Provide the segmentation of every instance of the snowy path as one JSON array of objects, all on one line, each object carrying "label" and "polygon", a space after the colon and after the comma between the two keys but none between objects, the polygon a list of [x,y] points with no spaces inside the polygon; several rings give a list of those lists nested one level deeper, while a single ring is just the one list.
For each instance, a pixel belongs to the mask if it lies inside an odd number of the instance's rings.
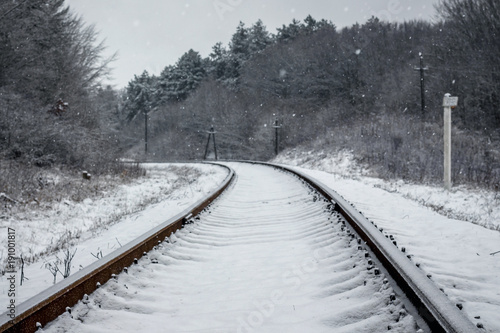
[{"label": "snowy path", "polygon": [[242,164],[231,164],[238,176],[236,183],[213,207],[194,223],[179,231],[166,242],[143,258],[125,274],[106,284],[90,296],[89,300],[78,304],[70,314],[66,313],[45,328],[44,332],[274,332],[386,332],[390,325],[395,332],[416,332],[413,317],[406,314],[400,301],[389,301],[392,288],[383,282],[383,277],[373,275],[356,243],[341,232],[339,218],[326,211],[326,202],[316,201],[305,186],[295,178],[267,167]]}]

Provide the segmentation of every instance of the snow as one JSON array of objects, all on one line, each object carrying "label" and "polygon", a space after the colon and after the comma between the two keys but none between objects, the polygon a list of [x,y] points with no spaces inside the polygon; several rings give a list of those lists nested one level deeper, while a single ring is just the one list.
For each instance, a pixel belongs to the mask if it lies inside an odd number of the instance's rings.
[{"label": "snow", "polygon": [[[192,203],[206,195],[227,176],[227,170],[221,167],[205,164],[170,165],[154,164],[146,164],[147,176],[127,185],[121,185],[113,191],[94,198],[87,198],[78,203],[70,200],[63,200],[50,210],[37,210],[5,219],[0,221],[3,231],[0,235],[0,243],[7,244],[7,228],[14,228],[16,235],[16,255],[34,258],[34,262],[25,267],[24,274],[28,279],[16,288],[16,304],[26,300],[52,285],[54,277],[45,266],[64,259],[63,248],[69,248],[72,254],[76,249],[76,254],[72,262],[72,272],[77,271],[125,244],[180,212]],[[0,276],[0,304],[9,304],[7,280],[8,275]],[[2,263],[6,261],[7,250],[0,251]],[[186,176],[201,175],[194,179],[187,179]],[[62,275],[58,274],[57,281],[61,281]],[[61,238],[60,245],[53,246]],[[62,270],[63,264],[57,263]]]},{"label": "snow", "polygon": [[394,292],[382,275],[376,276],[368,267],[363,251],[357,250],[357,242],[342,232],[338,216],[325,209],[329,202],[314,199],[314,195],[296,178],[268,167],[245,164],[232,164],[238,175],[236,184],[197,221],[172,235],[170,240],[128,269],[128,274],[120,274],[116,279],[105,284],[85,300],[44,328],[44,332],[121,332],[126,331],[215,332],[386,332],[389,326],[396,332],[416,332],[413,316],[407,314],[399,300],[390,301],[390,295]]},{"label": "snow", "polygon": [[375,177],[370,177],[370,171],[355,163],[353,154],[347,151],[343,151],[337,154],[332,154],[324,152],[291,150],[279,156],[274,162],[298,166],[309,169],[328,172],[340,178],[346,178],[363,182],[390,192],[399,193],[404,197],[432,209],[445,216],[452,218],[471,222],[491,229],[500,230],[500,192],[469,187],[461,185],[453,187],[451,191],[445,191],[442,186],[413,184],[399,180],[385,181]]},{"label": "snow", "polygon": [[[339,193],[387,234],[392,234],[400,247],[405,247],[413,262],[456,304],[461,304],[463,313],[475,324],[483,323],[485,332],[500,332],[500,219],[500,196],[496,192],[464,186],[453,187],[450,193],[438,186],[413,184],[399,180],[386,181],[371,176],[370,171],[356,164],[351,153],[345,152],[335,155],[322,151],[289,151],[279,156],[275,162],[299,166],[298,170],[311,175]],[[281,219],[266,220],[265,230],[261,231],[263,220],[257,225],[245,223],[252,236],[244,245],[235,234],[227,235],[246,254],[257,253],[274,265],[276,270],[260,270],[250,260],[232,260],[231,242],[224,242],[214,216],[210,213],[208,223],[191,225],[172,236],[170,243],[140,261],[129,275],[121,275],[98,290],[85,305],[93,311],[100,305],[108,309],[102,314],[92,312],[89,318],[95,319],[95,325],[88,320],[80,331],[97,332],[118,331],[141,324],[139,331],[153,330],[155,324],[169,325],[176,316],[175,323],[202,330],[203,323],[222,323],[230,317],[235,327],[261,317],[249,317],[256,311],[264,314],[258,307],[280,296],[276,289],[289,296],[294,294],[291,283],[272,284],[278,273],[292,272],[312,257],[300,252],[299,238],[289,235],[297,244],[292,253],[282,252],[282,247],[268,242]],[[107,253],[126,242],[125,237],[135,237],[132,233],[138,225],[148,228],[150,224],[166,220],[165,212],[173,216],[198,195],[206,193],[216,178],[220,181],[226,176],[224,170],[206,166],[205,172],[216,172],[198,183],[185,183],[167,196],[175,200],[158,203],[140,213],[133,210],[143,194],[153,195],[153,188],[161,187],[161,166],[150,166],[158,174],[136,187],[123,188],[121,194],[110,196],[112,203],[93,198],[85,204],[76,204],[70,201],[62,202],[52,215],[26,221],[26,230],[15,229],[24,240],[17,243],[21,251],[44,249],[38,242],[49,242],[56,229],[52,224],[65,223],[65,228],[58,231],[85,229],[74,244],[78,249],[75,263],[96,261],[91,254],[101,250]],[[305,298],[293,298],[294,314],[284,312],[281,304],[276,304],[269,326],[272,332],[288,322],[297,323],[297,332],[306,324],[298,318],[304,310],[308,314],[322,306],[337,321],[348,313],[369,311],[374,305],[368,300],[357,304],[347,299],[358,297],[359,288],[344,290],[345,285],[335,284],[328,289],[331,294],[343,296],[339,304],[322,303],[318,306],[304,302]],[[343,265],[330,263],[330,270],[319,269],[307,276],[316,282],[326,283],[326,274],[330,274],[328,280],[332,283],[347,275],[351,284],[366,276],[366,270],[344,269]],[[52,275],[41,266],[50,259],[46,258],[38,262],[25,274],[30,278],[20,290],[23,300],[36,291],[28,284],[52,284]],[[112,226],[94,230],[86,221],[105,216],[111,212],[119,215],[123,229],[117,230]],[[275,202],[267,197],[273,193],[257,178],[245,181],[261,188],[260,193],[253,198],[264,210]],[[341,328],[346,332],[361,332],[379,319],[371,317]],[[236,283],[250,276],[256,281],[266,281],[252,286],[237,287]],[[66,314],[57,321],[66,328],[79,323]],[[0,280],[1,287],[0,304],[6,304],[5,280]],[[88,310],[81,303],[73,316],[83,316]],[[211,305],[207,308],[193,299],[192,292]],[[117,201],[132,204],[126,209],[117,209]],[[370,294],[386,292],[371,285]],[[193,236],[203,235],[203,240],[193,243]],[[116,328],[99,328],[104,321]],[[200,316],[186,312],[190,305]],[[405,316],[403,325],[407,325],[412,316]],[[153,256],[160,264],[149,263]],[[238,207],[242,202],[233,202],[231,206]],[[10,224],[0,219],[3,228]],[[283,331],[293,331],[293,325]],[[221,328],[211,332],[226,332]],[[175,179],[175,175],[166,175],[170,179]],[[288,182],[281,182],[286,190]],[[7,230],[0,235],[6,238]],[[195,289],[188,287],[199,283]],[[284,262],[292,257],[295,261]],[[327,232],[322,237],[331,237]]]},{"label": "snow", "polygon": [[493,254],[500,249],[500,233],[498,229],[500,222],[500,210],[496,193],[490,191],[461,187],[455,188],[450,192],[434,186],[415,185],[399,181],[386,181],[368,176],[368,171],[354,164],[352,156],[348,151],[335,156],[315,152],[303,153],[291,153],[278,157],[277,162],[304,166],[297,169],[316,178],[339,193],[387,234],[393,235],[400,247],[405,247],[413,262],[419,266],[453,302],[462,304],[465,315],[474,323],[482,323],[487,332],[500,332],[500,289],[498,285],[500,278],[500,254]]}]

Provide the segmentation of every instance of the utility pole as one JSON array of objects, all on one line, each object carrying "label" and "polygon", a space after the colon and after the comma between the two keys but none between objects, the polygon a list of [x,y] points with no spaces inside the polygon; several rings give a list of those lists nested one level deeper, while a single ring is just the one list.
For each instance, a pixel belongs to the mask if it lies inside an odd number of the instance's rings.
[{"label": "utility pole", "polygon": [[423,56],[421,52],[419,52],[419,55],[420,67],[415,67],[414,70],[418,70],[420,73],[420,78],[421,98],[421,110],[423,114],[425,111],[425,96],[424,77],[424,71],[429,69],[427,68],[429,67],[424,67],[423,62]]},{"label": "utility pole", "polygon": [[213,125],[208,133],[208,139],[204,156],[205,161],[207,158],[209,145],[210,143],[210,139],[212,136],[213,140],[213,144],[215,156],[215,160],[218,160],[216,144],[215,137],[215,133]]},{"label": "utility pole", "polygon": [[144,113],[145,117],[145,153],[147,156],[148,150],[148,113],[146,109]]},{"label": "utility pole", "polygon": [[283,126],[279,125],[278,119],[276,117],[275,122],[273,128],[275,128],[275,155],[277,156],[279,152],[279,134],[279,132],[278,134],[279,129]]},{"label": "utility pole", "polygon": [[443,173],[444,186],[446,190],[451,190],[451,110],[457,106],[458,101],[458,97],[452,97],[449,93],[445,94],[443,100],[444,114],[443,118],[444,122],[444,175]]}]

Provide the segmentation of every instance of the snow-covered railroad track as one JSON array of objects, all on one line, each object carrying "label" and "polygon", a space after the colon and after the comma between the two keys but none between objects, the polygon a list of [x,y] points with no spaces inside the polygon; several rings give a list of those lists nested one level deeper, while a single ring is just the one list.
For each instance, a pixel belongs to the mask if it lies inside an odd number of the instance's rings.
[{"label": "snow-covered railroad track", "polygon": [[[426,277],[420,278],[409,260],[357,212],[353,212],[343,200],[320,185],[314,187],[335,203],[326,200],[297,177],[265,166],[231,163],[238,175],[237,182],[209,210],[204,212],[183,229],[178,231],[121,274],[107,283],[44,329],[49,332],[122,332],[126,331],[197,332],[272,332],[279,330],[291,332],[384,332],[390,329],[399,332],[416,332],[419,325],[427,331],[426,325],[404,298],[395,280],[411,298],[418,298],[417,307],[434,331],[455,332],[473,332],[476,328],[459,314]],[[383,268],[368,247],[380,258],[387,270]],[[405,290],[406,280],[416,280]],[[355,235],[348,223],[363,237]],[[395,273],[394,281],[386,272]],[[429,297],[436,290],[436,297]]]},{"label": "snow-covered railroad track", "polygon": [[331,209],[331,203],[320,197],[317,192],[290,174],[264,166],[244,164],[231,164],[238,176],[235,184],[212,207],[145,256],[136,264],[99,289],[88,298],[47,326],[45,332],[122,332],[126,331],[183,332],[384,332],[390,329],[401,332],[414,332],[418,330],[416,322],[407,312],[403,303],[382,274],[377,274],[364,250],[359,250],[357,238],[351,236],[342,217]]}]

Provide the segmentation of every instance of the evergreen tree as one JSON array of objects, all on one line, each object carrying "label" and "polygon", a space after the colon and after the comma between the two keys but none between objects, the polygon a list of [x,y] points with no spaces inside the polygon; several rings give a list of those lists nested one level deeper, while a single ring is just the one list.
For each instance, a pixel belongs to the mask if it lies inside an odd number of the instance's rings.
[{"label": "evergreen tree", "polygon": [[223,47],[221,42],[217,42],[212,48],[212,52],[209,56],[209,64],[207,72],[214,78],[217,80],[221,80],[225,77],[229,59],[228,51]]},{"label": "evergreen tree", "polygon": [[249,38],[250,30],[244,26],[244,23],[240,22],[237,28],[235,33],[233,35],[229,44],[229,57],[224,78],[224,82],[234,89],[237,85],[239,76],[240,76],[241,67],[250,56],[250,51]]},{"label": "evergreen tree", "polygon": [[300,32],[303,27],[303,23],[302,25],[299,20],[293,19],[291,23],[287,26],[283,25],[282,28],[278,28],[277,30],[278,32],[276,37],[279,42],[286,42],[290,41],[294,39],[300,35]]},{"label": "evergreen tree", "polygon": [[248,37],[249,41],[248,43],[249,55],[251,56],[262,51],[272,42],[272,38],[271,38],[269,33],[261,20],[258,20],[250,29]]},{"label": "evergreen tree", "polygon": [[249,39],[250,33],[250,29],[246,28],[243,22],[240,22],[236,30],[231,39],[229,46],[231,54],[239,59],[245,60],[249,58],[250,54]]},{"label": "evergreen tree", "polygon": [[183,55],[181,57],[178,61],[175,66],[168,66],[164,69],[159,78],[159,88],[160,100],[164,102],[176,102],[184,100],[197,88],[206,75],[205,64],[199,53],[191,49]]},{"label": "evergreen tree", "polygon": [[152,108],[154,104],[154,92],[155,90],[153,84],[154,79],[150,76],[146,69],[140,76],[134,75],[134,79],[129,82],[126,91],[126,96],[125,107],[128,111],[127,119],[131,120],[141,113],[148,113]]},{"label": "evergreen tree", "polygon": [[228,51],[225,50],[220,43],[216,44],[213,48],[213,52],[210,56],[212,63],[212,72],[215,73],[215,78],[225,83],[232,88],[236,88],[241,71],[242,66],[254,55],[263,51],[266,47],[272,43],[272,38],[260,19],[251,27],[246,29],[244,23],[240,22],[230,41]]}]

